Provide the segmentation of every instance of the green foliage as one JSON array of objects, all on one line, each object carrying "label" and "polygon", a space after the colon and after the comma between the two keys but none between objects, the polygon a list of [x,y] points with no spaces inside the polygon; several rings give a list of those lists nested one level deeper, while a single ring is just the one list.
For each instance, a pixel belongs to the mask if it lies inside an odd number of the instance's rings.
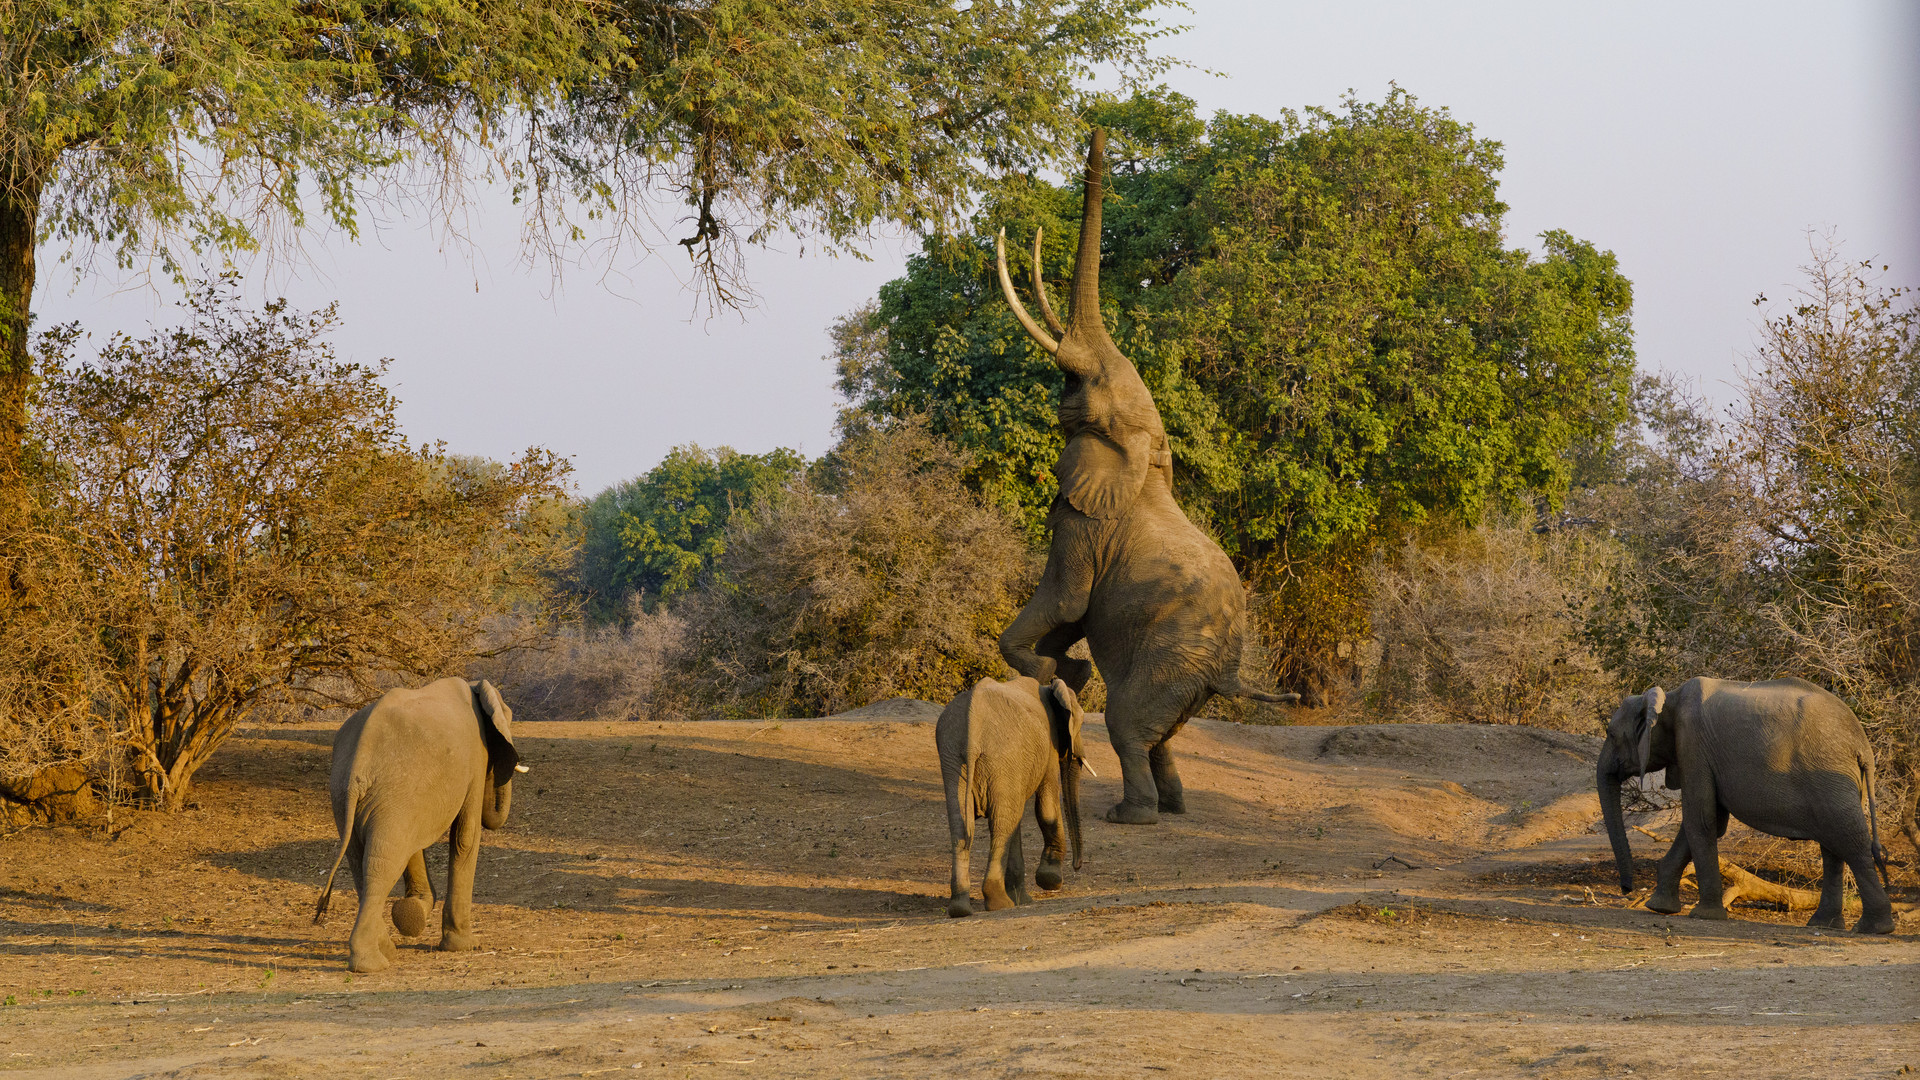
[{"label": "green foliage", "polygon": [[799,453],[783,448],[761,455],[742,454],[725,447],[710,452],[692,444],[674,449],[660,464],[642,476],[600,492],[585,509],[580,576],[596,615],[603,619],[625,612],[629,597],[636,594],[652,605],[693,588],[725,550],[727,526],[733,515],[793,478],[806,464]]},{"label": "green foliage", "polygon": [[[1610,255],[1558,231],[1544,234],[1542,257],[1503,247],[1498,145],[1397,89],[1385,102],[1266,118],[1220,114],[1203,126],[1181,96],[1159,91],[1095,110],[1115,134],[1101,282],[1110,326],[1154,393],[1174,448],[1181,501],[1243,563],[1353,544],[1436,516],[1463,523],[1534,493],[1556,502],[1568,484],[1574,447],[1603,444],[1624,414],[1631,365],[1630,288]],[[1057,296],[1070,270],[1079,199],[1073,190],[1021,179],[998,188],[971,238],[931,238],[903,277],[883,287],[873,325],[885,328],[888,376],[848,385],[854,411],[877,417],[921,413],[976,458],[969,480],[982,492],[1017,505],[1033,530],[1051,500],[1059,371],[1020,331],[993,282],[991,230],[1006,223],[1014,277],[1025,281],[1031,229],[1044,227],[1043,268]]]}]

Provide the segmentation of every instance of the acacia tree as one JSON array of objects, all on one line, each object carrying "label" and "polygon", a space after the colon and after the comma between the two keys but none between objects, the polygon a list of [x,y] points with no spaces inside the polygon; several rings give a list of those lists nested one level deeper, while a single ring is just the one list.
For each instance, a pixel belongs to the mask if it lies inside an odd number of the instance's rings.
[{"label": "acacia tree", "polygon": [[361,202],[389,180],[411,178],[437,197],[458,197],[476,162],[508,180],[534,213],[535,236],[561,244],[604,228],[635,238],[660,194],[685,200],[692,233],[682,240],[726,299],[737,290],[737,245],[781,228],[842,243],[879,218],[935,226],[951,220],[988,171],[1043,163],[1071,149],[1078,84],[1100,63],[1155,66],[1146,49],[1158,32],[1144,14],[1156,0],[1048,0],[960,5],[923,0],[418,0],[402,4],[351,0],[0,0],[0,440],[9,474],[24,430],[30,374],[26,328],[40,241],[107,245],[125,262],[151,252],[249,250],[275,231],[304,226],[309,205],[351,234]]},{"label": "acacia tree", "polygon": [[356,704],[377,694],[375,674],[396,671],[427,675],[456,671],[476,654],[484,620],[520,601],[540,599],[565,556],[564,461],[537,449],[506,466],[449,457],[436,447],[410,449],[396,429],[393,397],[379,382],[384,367],[337,362],[321,337],[333,326],[332,311],[303,316],[278,303],[257,314],[239,310],[228,287],[216,283],[193,294],[190,324],[143,339],[113,338],[93,361],[74,358],[80,332],[69,326],[43,336],[43,381],[32,432],[60,465],[57,514],[77,558],[118,744],[141,793],[168,808],[180,806],[196,771],[249,709],[274,694],[316,694],[336,681],[346,688],[327,704]]}]

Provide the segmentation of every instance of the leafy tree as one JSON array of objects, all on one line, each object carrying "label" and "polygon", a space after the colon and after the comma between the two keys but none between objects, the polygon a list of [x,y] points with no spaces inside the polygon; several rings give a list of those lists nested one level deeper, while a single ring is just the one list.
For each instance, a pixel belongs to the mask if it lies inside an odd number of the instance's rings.
[{"label": "leafy tree", "polygon": [[[1186,98],[1160,91],[1099,110],[1117,145],[1102,264],[1110,326],[1156,396],[1177,461],[1177,492],[1188,510],[1274,599],[1266,622],[1295,620],[1275,642],[1284,682],[1310,685],[1325,674],[1289,669],[1290,662],[1352,641],[1366,619],[1361,571],[1377,539],[1431,520],[1469,524],[1491,506],[1564,498],[1575,453],[1604,445],[1624,415],[1632,371],[1630,288],[1611,255],[1561,232],[1545,233],[1540,257],[1504,246],[1499,145],[1396,88],[1385,102],[1265,118],[1219,114],[1203,125]],[[1051,497],[1059,371],[1019,330],[993,281],[991,232],[1003,223],[1020,238],[1044,227],[1043,271],[1056,290],[1070,270],[1077,215],[1074,192],[1035,180],[1002,185],[969,238],[930,238],[904,277],[884,285],[873,324],[886,330],[889,375],[851,386],[854,409],[879,417],[921,412],[977,458],[970,479],[982,491],[1018,504],[1036,531]]]},{"label": "leafy tree", "polygon": [[55,507],[80,575],[74,583],[95,633],[109,722],[141,794],[171,809],[185,800],[193,775],[249,709],[279,695],[320,696],[319,686],[343,684],[347,706],[373,698],[376,674],[400,671],[425,676],[457,671],[478,653],[485,619],[547,593],[546,579],[565,555],[564,516],[558,512],[567,463],[537,448],[509,465],[450,457],[435,447],[410,449],[396,429],[394,398],[379,382],[384,366],[340,363],[322,340],[334,323],[332,310],[305,316],[276,303],[257,313],[240,311],[231,288],[216,283],[194,293],[189,325],[139,340],[115,336],[94,360],[76,360],[79,329],[66,326],[42,336],[42,384],[32,432],[59,465]]},{"label": "leafy tree", "polygon": [[1048,163],[1072,149],[1078,84],[1103,63],[1154,69],[1152,0],[1083,0],[955,5],[924,0],[688,0],[674,3],[568,0],[318,0],[0,0],[0,447],[20,446],[30,374],[26,328],[40,240],[108,245],[123,262],[179,240],[192,252],[250,250],[265,236],[304,225],[309,201],[351,235],[360,202],[410,165],[421,190],[458,200],[472,162],[487,162],[524,200],[545,243],[569,243],[598,229],[638,238],[662,192],[685,200],[693,234],[683,240],[724,296],[732,296],[737,245],[785,228],[840,244],[881,218],[929,226],[948,222],[990,171]]},{"label": "leafy tree", "polygon": [[787,482],[805,467],[804,457],[784,447],[762,455],[743,454],[725,447],[711,452],[691,444],[674,449],[660,464],[642,476],[601,492],[585,508],[580,578],[596,614],[603,618],[621,614],[633,595],[657,604],[694,587],[725,550],[728,524],[733,516]]}]

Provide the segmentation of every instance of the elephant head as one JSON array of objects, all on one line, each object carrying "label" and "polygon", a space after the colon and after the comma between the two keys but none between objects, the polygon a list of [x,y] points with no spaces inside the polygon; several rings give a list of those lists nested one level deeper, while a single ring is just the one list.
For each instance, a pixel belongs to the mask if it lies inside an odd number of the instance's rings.
[{"label": "elephant head", "polygon": [[1050,685],[1041,689],[1041,697],[1049,715],[1053,745],[1058,756],[1061,785],[1062,809],[1072,850],[1072,866],[1077,871],[1082,865],[1082,850],[1078,779],[1079,770],[1083,767],[1092,772],[1091,766],[1086,763],[1081,734],[1084,715],[1075,693],[1064,680],[1056,678]]},{"label": "elephant head", "polygon": [[488,680],[470,683],[476,712],[488,754],[491,792],[482,810],[482,826],[491,831],[505,825],[510,810],[512,781],[516,772],[527,771],[519,762],[519,757],[511,737],[512,713],[497,690]]},{"label": "elephant head", "polygon": [[1132,363],[1118,349],[1104,325],[1100,309],[1099,278],[1105,131],[1094,129],[1088,158],[1080,239],[1071,286],[1068,324],[1063,327],[1053,312],[1040,276],[1040,233],[1035,233],[1034,289],[1051,334],[1039,326],[1018,299],[1007,271],[1004,228],[996,239],[997,272],[1006,299],[1023,327],[1052,357],[1067,377],[1059,415],[1068,442],[1055,467],[1061,494],[1075,510],[1092,518],[1123,517],[1157,466],[1164,484],[1171,459],[1164,427],[1151,395]]},{"label": "elephant head", "polygon": [[1642,694],[1629,696],[1616,708],[1606,726],[1607,736],[1599,757],[1596,776],[1599,799],[1616,862],[1623,894],[1632,892],[1634,878],[1631,850],[1626,836],[1621,793],[1623,782],[1630,777],[1645,777],[1651,762],[1655,724],[1665,704],[1665,692],[1655,685]]}]

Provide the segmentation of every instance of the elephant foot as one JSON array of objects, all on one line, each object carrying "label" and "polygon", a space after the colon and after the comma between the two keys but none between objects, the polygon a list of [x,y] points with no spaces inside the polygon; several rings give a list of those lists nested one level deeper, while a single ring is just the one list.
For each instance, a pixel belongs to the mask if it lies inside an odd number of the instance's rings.
[{"label": "elephant foot", "polygon": [[1158,805],[1158,812],[1181,815],[1187,813],[1183,796],[1168,797],[1163,795],[1160,799]]},{"label": "elephant foot", "polygon": [[421,898],[408,896],[394,902],[391,913],[392,921],[397,931],[403,936],[409,938],[418,938],[425,933],[430,905]]},{"label": "elephant foot", "polygon": [[1681,902],[1676,892],[1670,893],[1656,889],[1643,904],[1648,910],[1662,914],[1674,914],[1680,912],[1684,906]]},{"label": "elephant foot", "polygon": [[1853,926],[1854,933],[1867,934],[1891,934],[1895,928],[1895,921],[1890,907],[1888,910],[1875,912],[1871,914],[1863,913],[1862,918]]},{"label": "elephant foot", "polygon": [[1820,928],[1840,930],[1846,928],[1843,914],[1838,911],[1830,912],[1817,910],[1806,925],[1811,928]]},{"label": "elephant foot", "polygon": [[438,946],[439,951],[453,952],[472,951],[477,948],[477,941],[472,933],[463,933],[451,930],[443,930],[441,940]]},{"label": "elephant foot", "polygon": [[1123,801],[1113,806],[1105,815],[1105,820],[1112,823],[1140,825],[1158,824],[1159,816],[1157,810],[1136,804]]},{"label": "elephant foot", "polygon": [[1062,887],[1062,876],[1061,865],[1057,862],[1044,861],[1035,873],[1035,884],[1043,890],[1052,891]]},{"label": "elephant foot", "polygon": [[1709,907],[1703,904],[1697,904],[1689,914],[1690,918],[1713,921],[1725,921],[1729,919],[1729,913],[1724,906]]},{"label": "elephant foot", "polygon": [[355,973],[377,973],[390,967],[398,954],[397,948],[390,937],[383,933],[377,945],[371,948],[350,946],[348,970]]},{"label": "elephant foot", "polygon": [[989,912],[1011,909],[1016,906],[1016,900],[1011,894],[1003,893],[998,896],[989,893],[986,899],[986,907]]},{"label": "elephant foot", "polygon": [[951,899],[947,907],[947,913],[950,918],[970,917],[974,913],[969,897],[956,897]]}]

